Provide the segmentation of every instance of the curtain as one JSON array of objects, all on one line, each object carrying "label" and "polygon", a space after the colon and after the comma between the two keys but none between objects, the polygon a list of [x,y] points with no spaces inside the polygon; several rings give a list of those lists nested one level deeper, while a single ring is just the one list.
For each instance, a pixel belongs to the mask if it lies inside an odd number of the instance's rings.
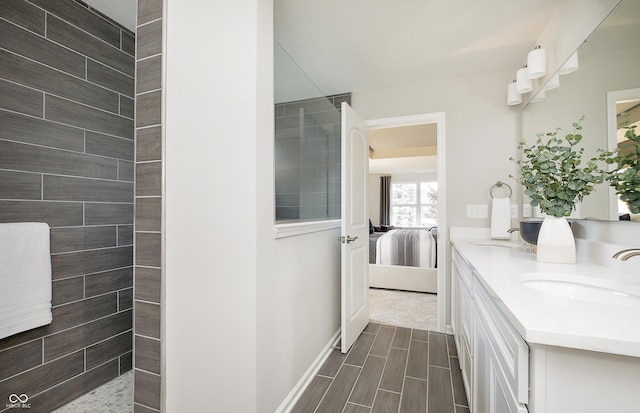
[{"label": "curtain", "polygon": [[390,225],[391,193],[391,176],[381,176],[380,179],[380,225]]}]

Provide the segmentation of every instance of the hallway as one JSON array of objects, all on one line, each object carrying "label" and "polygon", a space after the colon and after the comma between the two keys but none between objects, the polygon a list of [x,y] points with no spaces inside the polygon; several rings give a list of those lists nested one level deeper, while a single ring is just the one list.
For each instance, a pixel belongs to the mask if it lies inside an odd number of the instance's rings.
[{"label": "hallway", "polygon": [[337,349],[332,352],[294,408],[292,413],[445,413],[469,413],[453,336],[422,330],[370,323],[347,354],[343,354]]}]

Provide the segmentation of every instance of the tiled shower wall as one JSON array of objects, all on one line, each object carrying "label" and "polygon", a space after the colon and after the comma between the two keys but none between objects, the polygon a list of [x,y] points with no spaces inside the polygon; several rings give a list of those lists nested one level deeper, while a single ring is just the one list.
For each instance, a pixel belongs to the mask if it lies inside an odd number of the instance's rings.
[{"label": "tiled shower wall", "polygon": [[0,340],[0,411],[5,411],[9,393],[28,394],[31,412],[48,412],[132,368],[134,117],[135,35],[74,0],[0,0],[0,222],[41,221],[51,225],[53,320],[51,324]]},{"label": "tiled shower wall", "polygon": [[161,261],[162,172],[161,106],[162,32],[163,4],[162,0],[138,0],[137,56],[136,93],[137,106],[136,121],[136,151],[135,236],[136,240],[135,267],[135,297],[134,304],[135,320],[134,343],[135,352],[134,369],[134,412],[139,413],[158,412],[161,408]]}]

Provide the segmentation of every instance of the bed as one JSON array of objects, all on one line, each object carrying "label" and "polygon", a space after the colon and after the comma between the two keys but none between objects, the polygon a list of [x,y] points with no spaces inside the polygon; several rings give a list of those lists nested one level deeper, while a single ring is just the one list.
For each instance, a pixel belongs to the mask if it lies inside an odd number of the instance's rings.
[{"label": "bed", "polygon": [[370,287],[434,293],[437,293],[437,228],[425,229],[394,229],[387,232],[375,232],[370,235],[370,242],[369,273]]}]

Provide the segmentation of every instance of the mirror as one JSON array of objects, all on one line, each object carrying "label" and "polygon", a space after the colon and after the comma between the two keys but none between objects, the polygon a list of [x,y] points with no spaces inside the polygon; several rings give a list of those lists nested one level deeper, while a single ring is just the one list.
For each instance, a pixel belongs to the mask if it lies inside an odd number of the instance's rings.
[{"label": "mirror", "polygon": [[[609,149],[617,149],[622,153],[629,153],[634,150],[625,135],[626,130],[624,125],[640,127],[640,88],[636,88],[617,91],[612,91],[607,94],[607,110]],[[611,194],[610,199],[611,219],[624,219],[628,218],[636,221],[640,219],[639,214],[629,214],[629,210],[626,204],[620,200],[616,194],[614,189],[610,187]]]},{"label": "mirror", "polygon": [[[522,110],[522,136],[532,143],[539,133],[553,132],[560,126],[562,136],[572,131],[572,123],[576,122],[584,115],[582,145],[585,149],[585,154],[590,156],[600,149],[609,148],[608,107],[608,92],[621,91],[640,87],[640,41],[640,2],[633,0],[622,0],[614,10],[578,49],[579,59],[579,69],[572,73],[560,76],[560,87],[546,91],[546,98],[536,103],[530,103]],[[595,192],[586,197],[576,212],[576,218],[617,219],[617,197],[607,184],[601,184]]]}]

